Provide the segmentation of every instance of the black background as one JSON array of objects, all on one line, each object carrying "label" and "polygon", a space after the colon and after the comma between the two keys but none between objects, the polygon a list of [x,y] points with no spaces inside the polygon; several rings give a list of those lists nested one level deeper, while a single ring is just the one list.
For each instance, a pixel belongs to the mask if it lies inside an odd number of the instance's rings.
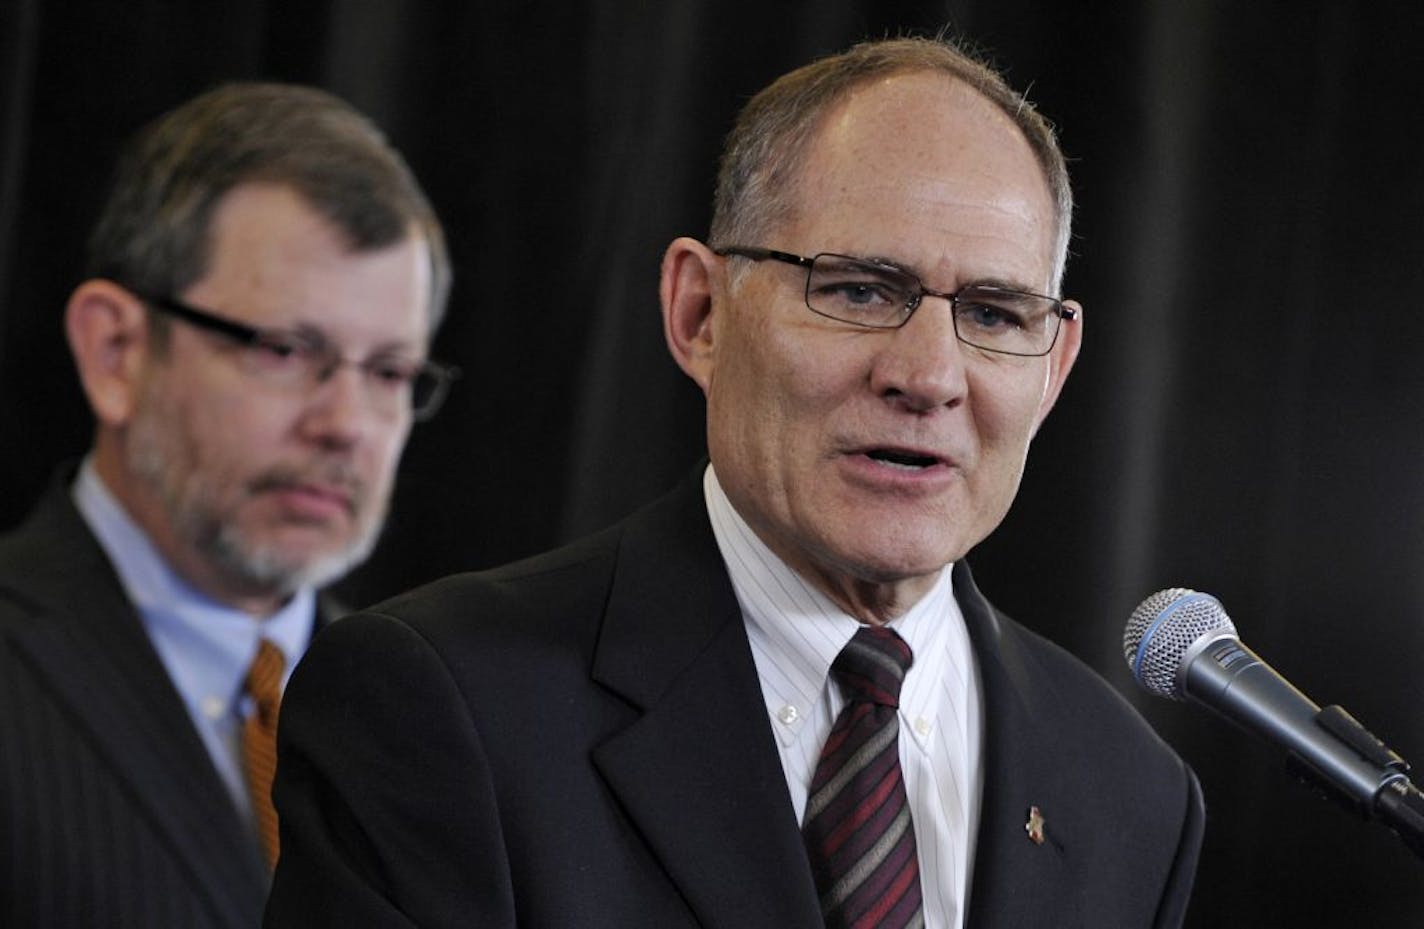
[{"label": "black background", "polygon": [[1119,654],[1122,623],[1138,601],[1160,587],[1186,585],[1217,593],[1252,646],[1320,703],[1341,703],[1404,755],[1424,761],[1419,665],[1424,643],[1424,368],[1424,172],[1416,140],[1424,134],[1418,87],[1422,17],[1413,3],[1048,2],[507,2],[284,0],[238,3],[0,0],[0,527],[18,521],[59,462],[83,454],[91,428],[61,334],[61,313],[119,141],[143,121],[223,79],[266,78],[316,83],[342,94],[384,126],[418,173],[448,229],[457,274],[450,313],[435,352],[466,372],[445,412],[411,438],[392,520],[379,553],[343,587],[360,604],[445,573],[506,562],[610,522],[680,478],[702,451],[701,397],[665,354],[657,316],[656,267],[668,239],[705,233],[718,145],[738,105],[778,73],[860,38],[950,25],[977,41],[1060,127],[1080,206],[1066,291],[1086,304],[1085,350],[1057,409],[1037,439],[1019,501],[1003,527],[970,557],[982,586],[1000,606],[1080,654],[1129,695],[1200,772],[1208,798],[1208,835],[1191,926],[1415,925],[1424,920],[1424,866],[1380,826],[1355,821],[1285,777],[1280,755],[1200,711],[1136,695]]}]

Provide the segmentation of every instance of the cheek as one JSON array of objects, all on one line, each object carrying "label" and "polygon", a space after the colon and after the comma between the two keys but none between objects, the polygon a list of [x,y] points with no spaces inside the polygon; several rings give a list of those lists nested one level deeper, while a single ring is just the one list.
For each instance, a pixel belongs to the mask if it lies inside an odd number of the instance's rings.
[{"label": "cheek", "polygon": [[825,419],[846,394],[843,372],[836,367],[834,354],[816,350],[814,339],[798,338],[797,334],[763,326],[737,342],[723,347],[731,349],[721,356],[709,395],[708,419],[723,436],[736,436],[739,443],[759,445],[765,457],[777,457],[787,444],[824,427]]},{"label": "cheek", "polygon": [[210,475],[236,481],[252,477],[264,467],[280,460],[283,433],[288,427],[275,412],[249,395],[210,396],[202,403],[191,404],[184,412],[186,430],[191,442],[195,463]]},{"label": "cheek", "polygon": [[408,421],[400,425],[377,429],[370,442],[366,443],[367,463],[370,475],[384,488],[389,487],[393,482],[412,424]]},{"label": "cheek", "polygon": [[971,379],[971,396],[977,430],[985,452],[997,458],[1014,460],[1020,469],[1030,441],[1038,425],[1039,412],[1046,389],[1046,379],[1038,373],[1015,368],[1012,361],[1010,365],[991,368],[976,373]]}]

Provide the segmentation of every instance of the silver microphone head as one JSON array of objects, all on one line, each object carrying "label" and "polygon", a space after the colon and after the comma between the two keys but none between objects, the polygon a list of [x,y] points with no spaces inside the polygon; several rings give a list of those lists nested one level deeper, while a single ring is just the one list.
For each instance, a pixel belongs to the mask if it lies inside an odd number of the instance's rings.
[{"label": "silver microphone head", "polygon": [[1206,635],[1213,633],[1236,635],[1236,629],[1219,601],[1211,595],[1183,588],[1172,588],[1159,591],[1146,599],[1134,610],[1125,627],[1123,642],[1125,658],[1132,673],[1142,687],[1155,695],[1182,700],[1178,685],[1179,670],[1189,650]]}]

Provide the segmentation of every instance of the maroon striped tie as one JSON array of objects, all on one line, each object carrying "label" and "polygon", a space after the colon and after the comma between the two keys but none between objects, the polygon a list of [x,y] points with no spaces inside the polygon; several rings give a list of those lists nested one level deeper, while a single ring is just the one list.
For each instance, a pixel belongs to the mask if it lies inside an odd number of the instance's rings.
[{"label": "maroon striped tie", "polygon": [[803,829],[827,929],[899,929],[924,925],[915,838],[898,753],[898,706],[901,683],[913,659],[912,650],[892,629],[866,626],[860,629],[833,662],[830,674],[840,685],[847,702],[838,715],[822,752],[811,784]]}]

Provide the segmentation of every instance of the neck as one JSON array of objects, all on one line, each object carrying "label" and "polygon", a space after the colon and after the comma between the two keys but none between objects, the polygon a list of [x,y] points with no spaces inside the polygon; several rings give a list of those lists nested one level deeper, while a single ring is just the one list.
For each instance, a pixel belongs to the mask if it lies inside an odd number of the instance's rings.
[{"label": "neck", "polygon": [[809,572],[796,568],[842,609],[863,624],[874,626],[882,626],[907,612],[931,590],[939,577],[939,573],[891,581],[869,581],[818,570]]}]

